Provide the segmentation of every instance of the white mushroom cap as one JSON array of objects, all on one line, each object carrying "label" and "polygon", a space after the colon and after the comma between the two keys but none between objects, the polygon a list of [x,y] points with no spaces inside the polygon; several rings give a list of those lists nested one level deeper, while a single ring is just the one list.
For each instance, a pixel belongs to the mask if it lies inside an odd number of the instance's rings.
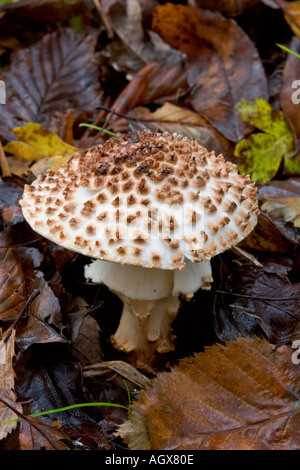
[{"label": "white mushroom cap", "polygon": [[191,141],[176,134],[143,131],[117,139],[112,139],[85,152],[79,152],[58,170],[41,174],[30,186],[26,185],[21,203],[24,216],[36,232],[66,248],[97,259],[138,266],[171,270],[184,269],[187,259],[197,263],[205,261],[238,243],[250,233],[256,224],[258,211],[256,189],[248,176],[238,174],[236,165],[225,161],[222,155],[216,156],[195,141]]}]

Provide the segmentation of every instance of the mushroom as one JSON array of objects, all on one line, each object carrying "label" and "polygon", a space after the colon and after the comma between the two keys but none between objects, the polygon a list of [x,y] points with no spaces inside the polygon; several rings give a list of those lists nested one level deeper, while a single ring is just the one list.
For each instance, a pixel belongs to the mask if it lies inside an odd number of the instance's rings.
[{"label": "mushroom", "polygon": [[24,216],[35,231],[63,247],[97,260],[85,266],[85,277],[97,283],[103,283],[123,301],[123,311],[118,329],[111,339],[115,347],[126,352],[134,352],[137,366],[150,369],[156,353],[165,353],[175,348],[171,325],[177,314],[181,296],[190,299],[198,289],[209,289],[213,280],[210,262],[212,257],[234,246],[247,236],[257,223],[258,206],[256,194],[257,189],[248,176],[239,174],[236,165],[208,151],[196,141],[191,141],[181,135],[158,132],[143,131],[109,140],[105,143],[76,154],[55,172],[50,170],[40,175],[30,186],[26,185],[21,203]]}]

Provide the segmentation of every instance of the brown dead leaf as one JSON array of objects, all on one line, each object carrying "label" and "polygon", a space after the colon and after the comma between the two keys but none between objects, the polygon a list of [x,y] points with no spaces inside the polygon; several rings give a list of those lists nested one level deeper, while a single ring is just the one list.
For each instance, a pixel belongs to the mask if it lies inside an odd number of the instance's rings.
[{"label": "brown dead leaf", "polygon": [[[299,105],[293,103],[292,98],[293,93],[298,91],[293,86],[294,80],[299,80],[300,74],[300,60],[292,54],[287,54],[287,58],[284,67],[282,75],[282,84],[280,92],[280,106],[293,132],[295,142],[298,142],[300,135],[300,109]],[[297,53],[300,53],[300,39],[294,37],[291,42],[290,49]]]},{"label": "brown dead leaf", "polygon": [[223,262],[220,271],[221,285],[217,288],[214,298],[213,314],[215,331],[220,341],[234,341],[237,337],[241,337],[258,335],[267,338],[270,343],[278,345],[288,344],[295,329],[300,319],[300,283],[292,284],[287,276],[286,267],[281,259],[280,269],[273,265],[262,267],[244,264],[240,266],[235,263],[233,264]]},{"label": "brown dead leaf", "polygon": [[[185,68],[183,64],[177,63],[169,67],[160,65],[156,63],[152,63],[147,65],[141,69],[123,90],[115,101],[111,109],[116,112],[125,114],[136,106],[150,104],[148,103],[162,104],[166,101],[171,102],[176,102],[180,96],[187,88]],[[128,129],[128,121],[111,113],[106,120],[104,127],[110,127],[116,132],[121,132]]]},{"label": "brown dead leaf", "polygon": [[208,9],[214,11],[218,11],[223,13],[229,16],[236,16],[242,14],[246,9],[251,7],[256,4],[260,0],[188,0],[188,5],[192,7],[199,7],[204,9]]},{"label": "brown dead leaf", "polygon": [[257,51],[249,38],[233,19],[227,19],[217,12],[168,3],[158,7],[154,11],[153,30],[157,32],[173,47],[177,48],[188,55],[189,61],[187,68],[187,82],[192,89],[187,102],[229,140],[236,142],[240,140],[249,132],[250,128],[239,118],[236,107],[242,98],[251,101],[258,97],[268,100],[267,82],[263,67]]},{"label": "brown dead leaf", "polygon": [[70,438],[60,429],[62,425],[58,422],[54,422],[50,425],[45,423],[38,417],[26,417],[26,419],[20,419],[20,432],[19,436],[20,450],[69,450]]},{"label": "brown dead leaf", "polygon": [[173,49],[167,44],[163,40],[158,34],[152,31],[145,32],[142,23],[142,9],[139,0],[116,0],[114,1],[105,2],[106,7],[105,10],[116,36],[106,47],[107,51],[109,52],[112,65],[119,71],[120,70],[130,74],[138,72],[141,68],[147,64],[155,62],[168,66],[180,61],[184,55],[177,50]]},{"label": "brown dead leaf", "polygon": [[[22,407],[20,403],[16,403],[16,396],[14,392],[14,372],[12,362],[15,352],[15,329],[10,333],[8,329],[0,340],[0,399],[2,398],[14,408],[20,412],[22,411]],[[14,430],[17,425],[16,421],[2,425],[2,422],[12,420],[17,418],[16,414],[0,400],[0,440],[6,438],[8,434]]]},{"label": "brown dead leaf", "polygon": [[88,112],[94,113],[97,104],[101,104],[102,92],[99,88],[98,69],[94,59],[95,40],[90,36],[85,37],[68,28],[61,28],[55,32],[44,36],[38,44],[26,49],[21,49],[13,53],[11,63],[11,68],[9,72],[3,72],[3,80],[9,84],[7,92],[7,104],[0,107],[0,133],[6,140],[14,140],[12,128],[24,125],[26,122],[37,123],[56,133],[58,124],[57,110],[66,111],[72,108],[75,113]]},{"label": "brown dead leaf", "polygon": [[[295,450],[300,447],[300,420],[299,397],[300,368],[292,362],[293,349],[285,345],[275,350],[268,342],[246,338],[225,346],[219,345],[207,347],[205,353],[198,353],[192,358],[185,358],[169,372],[160,373],[149,388],[142,392],[140,402],[133,402],[133,413],[140,415],[140,427],[132,421],[120,426],[118,433],[132,449],[137,450],[136,438],[144,433],[145,441],[138,443],[138,449],[165,450]],[[146,430],[142,421],[146,420]]]},{"label": "brown dead leaf", "polygon": [[[174,105],[170,103],[166,103],[154,112],[150,112],[147,108],[141,107],[135,108],[127,114],[138,120],[130,123],[130,127],[135,131],[140,131],[145,129],[149,129],[154,132],[158,130],[166,131],[170,133],[177,133],[189,138],[190,140],[197,139],[201,145],[205,146],[209,151],[213,151],[217,154],[223,154],[225,158],[229,159],[233,158],[233,147],[229,141],[213,127],[199,114],[191,110]],[[145,122],[144,119],[149,120]]]},{"label": "brown dead leaf", "polygon": [[300,239],[299,229],[300,225],[300,178],[290,178],[283,181],[275,180],[266,185],[262,186],[259,192],[259,197],[262,203],[261,208],[264,213],[277,225],[283,235],[294,244],[299,243]]},{"label": "brown dead leaf", "polygon": [[257,250],[264,252],[268,251],[273,252],[284,253],[292,249],[293,244],[295,244],[295,240],[286,237],[272,219],[268,215],[264,213],[260,213],[258,218],[258,222],[254,230],[241,242],[239,246],[252,249]]},{"label": "brown dead leaf", "polygon": [[3,321],[15,320],[18,315],[24,306],[27,299],[27,291],[24,272],[18,256],[17,250],[14,248],[0,248],[0,320]]}]

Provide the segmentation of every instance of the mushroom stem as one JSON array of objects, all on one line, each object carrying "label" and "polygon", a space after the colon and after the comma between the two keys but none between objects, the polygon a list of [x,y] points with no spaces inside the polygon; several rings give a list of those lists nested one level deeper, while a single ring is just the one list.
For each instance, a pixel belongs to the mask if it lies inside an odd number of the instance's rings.
[{"label": "mushroom stem", "polygon": [[113,290],[117,294],[124,304],[119,326],[116,332],[111,338],[113,345],[117,348],[126,352],[135,351],[137,362],[137,367],[148,368],[152,363],[155,352],[165,353],[173,349],[173,345],[174,335],[172,334],[171,325],[177,314],[180,305],[179,298],[171,296],[157,300],[137,300],[129,298]]},{"label": "mushroom stem", "polygon": [[85,267],[85,277],[97,283],[103,283],[123,301],[123,311],[117,331],[111,338],[111,342],[118,349],[128,353],[134,352],[137,367],[150,371],[155,358],[155,353],[165,353],[174,349],[173,341],[175,337],[172,332],[172,323],[175,319],[180,306],[180,295],[189,300],[199,288],[208,289],[212,280],[210,262],[193,263],[187,259],[184,271],[174,270],[151,269],[129,265],[121,265],[107,261],[97,260]]}]

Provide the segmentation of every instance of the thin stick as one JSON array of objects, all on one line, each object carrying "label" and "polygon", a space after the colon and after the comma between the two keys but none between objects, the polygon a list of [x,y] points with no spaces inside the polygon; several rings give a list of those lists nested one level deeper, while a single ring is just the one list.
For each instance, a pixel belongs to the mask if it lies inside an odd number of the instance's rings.
[{"label": "thin stick", "polygon": [[173,120],[162,119],[152,118],[141,118],[131,117],[125,114],[106,107],[107,106],[101,105],[97,105],[96,109],[102,109],[109,113],[110,113],[123,118],[129,120],[136,122],[157,122],[162,123],[177,124],[181,124],[186,126],[197,127],[203,127],[208,128],[206,127],[212,128],[213,126],[208,123],[207,125],[202,124],[193,122],[178,120],[177,121]]},{"label": "thin stick", "polygon": [[113,38],[114,34],[114,32],[111,26],[108,18],[104,11],[102,6],[100,0],[93,0],[93,2],[101,18],[106,29],[108,38],[111,39]]},{"label": "thin stick", "polygon": [[12,176],[6,157],[1,141],[0,142],[0,163],[3,177],[8,177]]}]

